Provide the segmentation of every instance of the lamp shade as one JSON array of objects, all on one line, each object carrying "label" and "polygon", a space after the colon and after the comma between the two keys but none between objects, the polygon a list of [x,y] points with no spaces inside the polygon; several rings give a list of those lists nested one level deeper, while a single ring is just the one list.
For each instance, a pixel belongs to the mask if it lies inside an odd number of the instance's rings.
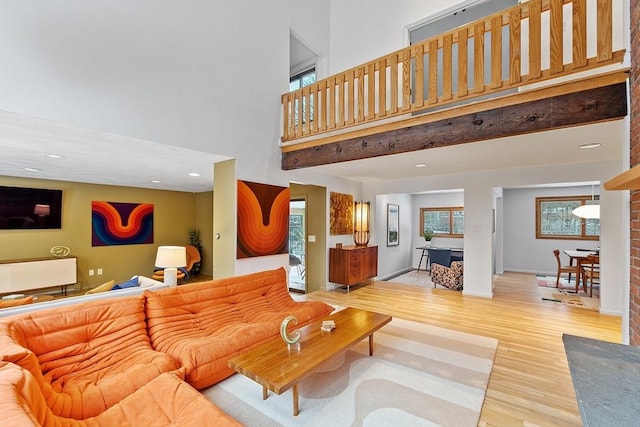
[{"label": "lamp shade", "polygon": [[356,201],[354,207],[354,241],[357,246],[365,246],[369,243],[370,229],[370,202],[366,201]]},{"label": "lamp shade", "polygon": [[158,248],[155,262],[155,266],[162,268],[181,267],[185,267],[187,263],[186,260],[186,248],[182,246],[160,246]]},{"label": "lamp shade", "polygon": [[50,205],[42,204],[36,204],[34,210],[34,214],[37,215],[47,216],[50,215]]},{"label": "lamp shade", "polygon": [[572,214],[581,218],[588,219],[600,219],[600,204],[586,204],[575,208],[572,212]]}]

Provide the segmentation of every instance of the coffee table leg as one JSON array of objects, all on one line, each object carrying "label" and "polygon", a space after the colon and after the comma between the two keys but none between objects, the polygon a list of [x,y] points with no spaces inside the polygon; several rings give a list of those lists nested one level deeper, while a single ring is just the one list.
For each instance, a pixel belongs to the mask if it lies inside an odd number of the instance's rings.
[{"label": "coffee table leg", "polygon": [[268,388],[265,386],[263,386],[263,400],[266,400],[268,396]]},{"label": "coffee table leg", "polygon": [[369,335],[369,355],[372,356],[373,354],[373,334]]},{"label": "coffee table leg", "polygon": [[298,386],[296,383],[293,387],[292,391],[293,395],[293,415],[298,417],[299,413],[299,407],[298,390]]}]

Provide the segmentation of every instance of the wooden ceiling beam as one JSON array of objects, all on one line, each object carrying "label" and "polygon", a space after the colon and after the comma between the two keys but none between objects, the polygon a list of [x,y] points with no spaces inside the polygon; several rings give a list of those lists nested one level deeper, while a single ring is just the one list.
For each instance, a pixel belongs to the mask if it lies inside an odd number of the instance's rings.
[{"label": "wooden ceiling beam", "polygon": [[293,146],[282,152],[282,170],[289,170],[355,160],[441,147],[562,128],[589,124],[623,118],[628,114],[626,86],[626,81],[521,103],[502,106],[434,121],[386,131],[378,133],[352,137],[320,145],[308,145],[298,149]]}]

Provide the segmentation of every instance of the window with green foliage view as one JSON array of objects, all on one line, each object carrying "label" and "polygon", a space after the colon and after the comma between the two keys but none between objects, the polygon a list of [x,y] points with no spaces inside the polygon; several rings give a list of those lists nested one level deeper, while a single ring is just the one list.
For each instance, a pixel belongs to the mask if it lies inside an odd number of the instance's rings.
[{"label": "window with green foliage view", "polygon": [[597,195],[593,201],[591,196],[570,196],[566,197],[540,197],[536,198],[536,239],[561,239],[584,240],[599,240],[600,230],[600,223],[599,219],[586,219],[580,218],[572,214],[573,209],[585,204],[598,203]]}]

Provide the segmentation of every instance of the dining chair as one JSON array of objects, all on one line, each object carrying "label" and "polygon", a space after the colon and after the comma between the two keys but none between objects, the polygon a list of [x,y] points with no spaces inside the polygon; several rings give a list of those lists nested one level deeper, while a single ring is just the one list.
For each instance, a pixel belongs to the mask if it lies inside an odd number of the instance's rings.
[{"label": "dining chair", "polygon": [[589,296],[593,298],[593,285],[600,285],[599,278],[600,267],[599,262],[599,255],[589,255],[586,260],[581,263],[582,271],[582,276],[583,286],[586,294],[588,284],[589,286]]},{"label": "dining chair", "polygon": [[559,282],[561,274],[568,274],[569,282],[571,279],[571,275],[574,274],[576,275],[576,284],[578,281],[578,276],[579,272],[578,270],[578,266],[563,266],[560,257],[560,249],[554,249],[553,252],[557,262],[557,269],[556,288],[559,288]]},{"label": "dining chair", "polygon": [[450,248],[428,248],[429,257],[429,261],[430,265],[437,264],[441,265],[445,267],[450,267],[451,263],[452,252]]}]

